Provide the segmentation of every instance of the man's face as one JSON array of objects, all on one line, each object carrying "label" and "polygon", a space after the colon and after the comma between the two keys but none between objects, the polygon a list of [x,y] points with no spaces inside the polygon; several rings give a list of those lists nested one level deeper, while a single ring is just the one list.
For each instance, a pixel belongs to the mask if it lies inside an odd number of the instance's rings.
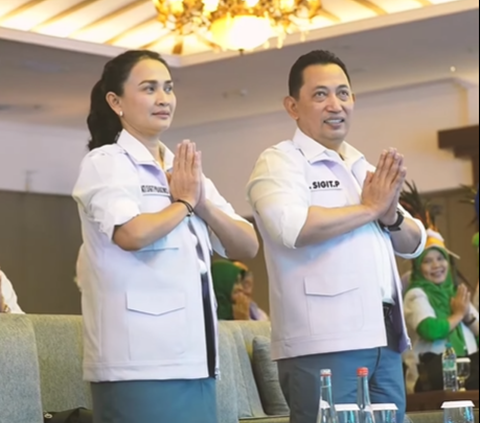
[{"label": "man's face", "polygon": [[303,74],[303,83],[297,100],[288,96],[285,104],[288,112],[297,122],[300,129],[307,135],[328,148],[334,148],[340,145],[345,139],[349,131],[355,101],[350,84],[346,75],[338,65],[331,64],[329,65],[313,65],[306,68]]}]

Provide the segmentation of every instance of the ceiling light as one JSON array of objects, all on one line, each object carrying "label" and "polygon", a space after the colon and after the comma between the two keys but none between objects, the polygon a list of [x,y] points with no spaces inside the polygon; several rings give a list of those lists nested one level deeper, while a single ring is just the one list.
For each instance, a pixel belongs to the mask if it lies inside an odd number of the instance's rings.
[{"label": "ceiling light", "polygon": [[180,37],[196,34],[202,39],[206,39],[223,49],[232,50],[252,50],[265,44],[270,37],[277,36],[282,39],[288,34],[295,31],[301,31],[309,26],[312,20],[323,12],[321,0],[177,0],[153,0],[158,13],[158,19],[163,26],[174,34]]}]

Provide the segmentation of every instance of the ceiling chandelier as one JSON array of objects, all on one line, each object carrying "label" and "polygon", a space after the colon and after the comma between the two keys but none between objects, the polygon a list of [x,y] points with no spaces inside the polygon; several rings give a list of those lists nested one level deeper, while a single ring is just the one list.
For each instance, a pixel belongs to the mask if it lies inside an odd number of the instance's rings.
[{"label": "ceiling chandelier", "polygon": [[186,36],[194,34],[211,45],[226,50],[237,50],[242,51],[251,50],[266,44],[270,38],[277,37],[281,43],[287,34],[300,30],[314,18],[320,14],[322,10],[321,0],[153,0],[158,13],[158,19],[162,25],[181,40]]}]

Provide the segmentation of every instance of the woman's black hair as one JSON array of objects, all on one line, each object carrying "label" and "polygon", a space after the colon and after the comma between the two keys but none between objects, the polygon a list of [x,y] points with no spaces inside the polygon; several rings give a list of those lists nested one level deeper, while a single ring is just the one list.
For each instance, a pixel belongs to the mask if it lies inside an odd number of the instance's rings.
[{"label": "woman's black hair", "polygon": [[132,50],[124,53],[111,60],[105,65],[101,79],[95,85],[92,90],[91,95],[90,111],[87,119],[87,123],[91,138],[88,144],[89,151],[108,144],[114,144],[117,140],[118,135],[123,129],[120,119],[117,115],[111,108],[106,99],[107,93],[112,92],[119,96],[123,95],[124,85],[135,65],[142,60],[147,59],[157,60],[166,66],[170,70],[168,64],[158,53],[146,50]]}]

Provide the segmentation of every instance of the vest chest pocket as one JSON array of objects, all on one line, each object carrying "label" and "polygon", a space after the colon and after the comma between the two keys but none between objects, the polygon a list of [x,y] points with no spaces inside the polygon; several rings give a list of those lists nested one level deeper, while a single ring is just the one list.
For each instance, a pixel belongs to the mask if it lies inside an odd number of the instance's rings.
[{"label": "vest chest pocket", "polygon": [[170,285],[181,272],[183,258],[181,252],[181,247],[182,243],[177,234],[170,234],[160,239],[138,251],[133,253],[137,259],[137,263],[142,265],[137,268],[138,279],[139,278],[138,284],[147,285],[154,284],[163,284]]},{"label": "vest chest pocket", "polygon": [[167,190],[167,193],[143,193],[142,198],[141,205],[141,209],[142,213],[156,213],[161,211],[170,205],[171,205],[171,199],[168,193],[168,188],[157,187],[158,190],[163,189]]},{"label": "vest chest pocket", "polygon": [[328,208],[335,208],[344,207],[348,205],[346,194],[342,189],[322,189],[312,190],[311,188],[311,204],[314,206],[318,206]]},{"label": "vest chest pocket", "polygon": [[170,234],[166,236],[145,247],[136,253],[153,252],[158,252],[172,250],[179,250],[181,243],[177,236],[172,235],[174,234]]}]

